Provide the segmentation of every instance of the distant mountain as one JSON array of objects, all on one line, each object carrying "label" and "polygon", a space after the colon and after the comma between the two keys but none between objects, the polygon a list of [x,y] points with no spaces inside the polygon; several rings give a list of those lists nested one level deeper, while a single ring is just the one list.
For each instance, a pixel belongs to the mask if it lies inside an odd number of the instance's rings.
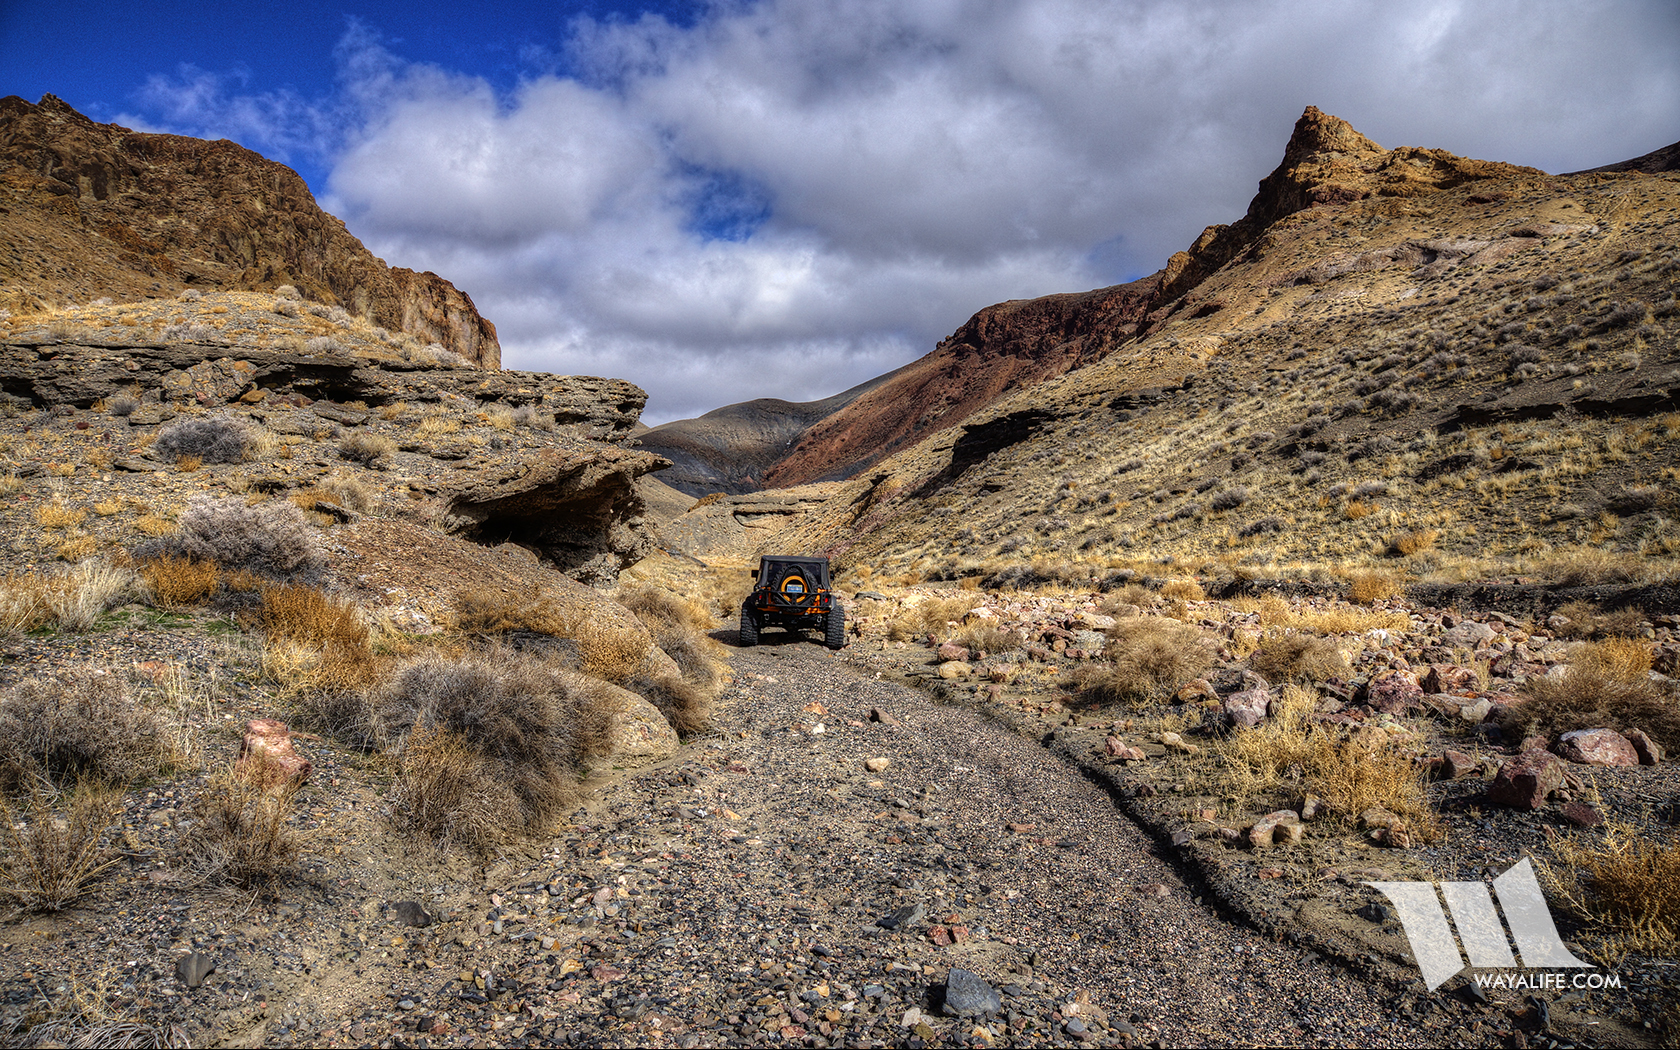
[{"label": "distant mountain", "polygon": [[469,296],[435,274],[388,266],[365,248],[338,219],[321,210],[296,172],[231,142],[135,132],[115,124],[96,124],[51,94],[35,105],[15,96],[0,99],[0,186],[5,190],[0,229],[10,250],[0,256],[0,306],[21,313],[108,297],[120,301],[171,297],[188,287],[209,291],[268,291],[290,283],[316,302],[339,306],[380,326],[436,343],[487,369],[500,367],[500,349],[494,326],[479,314]]}]

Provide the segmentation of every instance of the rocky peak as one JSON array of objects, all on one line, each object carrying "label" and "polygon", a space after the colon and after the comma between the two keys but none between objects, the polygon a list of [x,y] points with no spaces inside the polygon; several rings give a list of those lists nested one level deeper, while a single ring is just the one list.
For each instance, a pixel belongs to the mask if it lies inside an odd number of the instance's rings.
[{"label": "rocky peak", "polygon": [[319,303],[339,306],[382,327],[434,342],[483,368],[499,368],[500,350],[494,326],[480,315],[468,295],[434,274],[389,267],[365,248],[338,219],[322,211],[297,172],[231,142],[137,132],[118,125],[96,123],[49,94],[37,106],[14,96],[0,99],[0,227],[11,244],[28,247],[0,261],[0,307],[26,311],[103,298],[125,301],[173,297],[188,286],[207,291],[269,291],[288,283]]}]

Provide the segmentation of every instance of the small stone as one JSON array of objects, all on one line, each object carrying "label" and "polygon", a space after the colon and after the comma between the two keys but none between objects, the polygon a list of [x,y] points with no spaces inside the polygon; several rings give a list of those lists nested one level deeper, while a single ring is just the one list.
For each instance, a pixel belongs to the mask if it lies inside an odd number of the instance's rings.
[{"label": "small stone", "polygon": [[1297,845],[1301,840],[1305,829],[1299,821],[1299,816],[1294,810],[1278,810],[1264,816],[1250,829],[1248,835],[1250,843],[1256,849],[1270,848],[1277,845]]},{"label": "small stone", "polygon": [[1624,735],[1635,750],[1642,765],[1655,765],[1661,763],[1663,755],[1661,747],[1643,731],[1638,729],[1627,731]]},{"label": "small stone", "polygon": [[1632,766],[1640,764],[1640,756],[1634,745],[1625,737],[1614,730],[1606,728],[1594,728],[1565,733],[1561,736],[1558,750],[1561,756],[1571,762],[1603,766]]},{"label": "small stone", "polygon": [[869,714],[869,721],[892,726],[896,726],[900,723],[895,717],[888,713],[877,707],[871,707]]},{"label": "small stone", "polygon": [[1578,801],[1568,803],[1561,807],[1561,814],[1571,824],[1578,827],[1588,828],[1602,825],[1604,820],[1601,814],[1591,806]]},{"label": "small stone", "polygon": [[1488,801],[1493,805],[1517,809],[1538,810],[1551,794],[1563,786],[1565,770],[1563,761],[1543,750],[1534,749],[1526,751],[1503,764],[1487,790]]},{"label": "small stone", "polygon": [[940,645],[935,653],[941,661],[967,661],[971,655],[970,650],[963,646],[948,642]]},{"label": "small stone", "polygon": [[1264,721],[1271,699],[1270,691],[1265,688],[1257,688],[1234,693],[1224,699],[1223,708],[1233,725],[1244,728],[1251,728]]},{"label": "small stone", "polygon": [[998,991],[977,975],[965,970],[953,968],[949,971],[946,984],[944,1011],[948,1016],[978,1016],[994,1014],[1001,1008],[1001,997]]},{"label": "small stone", "polygon": [[1176,695],[1177,701],[1181,703],[1196,703],[1206,700],[1218,701],[1219,697],[1214,689],[1206,679],[1198,678],[1187,683],[1179,689]]},{"label": "small stone", "polygon": [[1403,818],[1379,806],[1367,808],[1359,816],[1359,821],[1364,828],[1373,828],[1388,829],[1398,826],[1403,822]]},{"label": "small stone", "polygon": [[1368,687],[1368,703],[1374,710],[1401,717],[1408,714],[1421,702],[1423,692],[1416,675],[1409,671],[1399,670],[1389,670],[1374,676]]},{"label": "small stone", "polygon": [[215,971],[215,962],[207,955],[200,952],[193,952],[177,961],[176,966],[177,975],[188,988],[199,988],[206,976]]},{"label": "small stone", "polygon": [[424,927],[431,925],[435,920],[418,901],[403,901],[390,904],[387,914],[390,920],[407,926]]},{"label": "small stone", "polygon": [[1498,636],[1496,631],[1484,624],[1469,620],[1465,620],[1443,632],[1441,643],[1445,646],[1456,648],[1474,649]]},{"label": "small stone", "polygon": [[1440,779],[1455,780],[1473,774],[1479,766],[1478,761],[1470,756],[1461,752],[1449,749],[1443,752],[1438,770]]},{"label": "small stone", "polygon": [[972,669],[966,662],[958,660],[952,660],[940,664],[937,669],[937,674],[941,679],[952,680],[967,677],[972,673]]},{"label": "small stone", "polygon": [[864,764],[867,771],[874,773],[879,773],[884,771],[891,765],[891,760],[884,757],[874,757],[866,760]]},{"label": "small stone", "polygon": [[914,904],[901,907],[876,921],[876,925],[883,929],[892,930],[917,924],[926,917],[926,908],[924,903],[919,902]]}]

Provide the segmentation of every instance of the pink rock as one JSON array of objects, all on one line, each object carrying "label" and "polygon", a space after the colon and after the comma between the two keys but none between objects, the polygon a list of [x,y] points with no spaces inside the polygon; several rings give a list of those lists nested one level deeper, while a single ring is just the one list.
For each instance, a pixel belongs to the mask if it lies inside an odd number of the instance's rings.
[{"label": "pink rock", "polygon": [[1420,684],[1424,692],[1430,694],[1441,694],[1446,693],[1461,694],[1477,687],[1479,679],[1475,669],[1449,665],[1436,664],[1431,667]]},{"label": "pink rock", "polygon": [[1192,703],[1207,700],[1218,700],[1217,694],[1205,678],[1198,678],[1187,683],[1179,689],[1176,698],[1180,703]]},{"label": "pink rock", "polygon": [[1439,770],[1440,779],[1455,780],[1474,773],[1479,765],[1476,759],[1461,752],[1450,750],[1445,750],[1442,755]]},{"label": "pink rock", "polygon": [[1618,732],[1606,727],[1567,732],[1561,736],[1558,750],[1562,757],[1574,763],[1607,766],[1632,766],[1640,764],[1639,754],[1632,743]]},{"label": "pink rock", "polygon": [[1249,831],[1249,841],[1254,848],[1263,849],[1278,845],[1294,845],[1300,842],[1304,832],[1298,813],[1292,810],[1279,810],[1262,817]]},{"label": "pink rock", "polygon": [[1491,804],[1507,808],[1538,810],[1550,795],[1561,787],[1564,781],[1564,762],[1548,752],[1536,749],[1523,752],[1503,765],[1488,789],[1487,798]]},{"label": "pink rock", "polygon": [[265,787],[274,788],[300,785],[309,775],[312,767],[309,761],[295,751],[290,730],[284,722],[271,719],[255,719],[248,722],[241,749],[241,755],[234,767],[239,775]]},{"label": "pink rock", "polygon": [[1421,700],[1423,692],[1416,675],[1409,671],[1391,670],[1377,675],[1370,683],[1368,691],[1368,702],[1371,707],[1382,712],[1398,716],[1409,714]]},{"label": "pink rock", "polygon": [[971,652],[967,648],[956,644],[947,642],[942,644],[938,647],[937,654],[940,661],[963,661],[969,658]]},{"label": "pink rock", "polygon": [[1662,761],[1663,753],[1661,747],[1642,730],[1634,729],[1624,734],[1639,756],[1640,765],[1656,765]]},{"label": "pink rock", "polygon": [[1264,688],[1257,688],[1234,693],[1224,699],[1224,710],[1234,725],[1251,728],[1257,725],[1265,719],[1271,698],[1269,690]]}]

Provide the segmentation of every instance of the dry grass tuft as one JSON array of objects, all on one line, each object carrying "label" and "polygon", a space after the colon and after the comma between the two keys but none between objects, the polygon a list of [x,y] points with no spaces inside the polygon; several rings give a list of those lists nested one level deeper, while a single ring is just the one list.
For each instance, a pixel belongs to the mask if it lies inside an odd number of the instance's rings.
[{"label": "dry grass tuft", "polygon": [[1273,704],[1270,716],[1255,727],[1237,732],[1218,746],[1224,760],[1226,787],[1235,793],[1240,803],[1246,805],[1256,795],[1281,789],[1292,779],[1298,779],[1312,761],[1315,752],[1314,729],[1310,719],[1317,701],[1317,693],[1289,684],[1281,690]]},{"label": "dry grass tuft", "polygon": [[1402,596],[1404,592],[1404,585],[1402,580],[1391,574],[1377,571],[1355,573],[1349,577],[1349,599],[1355,603],[1362,605],[1371,605],[1378,601]]},{"label": "dry grass tuft", "polygon": [[51,675],[24,679],[0,694],[0,791],[15,792],[22,785],[43,774],[61,785],[94,778],[116,785],[141,780],[166,768],[174,752],[167,732],[155,714],[132,700],[122,676],[101,668],[80,665]]},{"label": "dry grass tuft", "polygon": [[1353,672],[1334,643],[1329,639],[1291,631],[1271,631],[1261,638],[1249,659],[1250,668],[1272,683],[1293,682],[1320,682],[1333,677],[1349,678]]},{"label": "dry grass tuft", "polygon": [[949,597],[930,597],[905,608],[888,622],[888,637],[895,641],[907,640],[922,635],[948,636],[953,630],[952,624],[960,625],[983,599],[978,595],[965,594]]},{"label": "dry grass tuft", "polygon": [[288,825],[301,782],[281,776],[267,776],[230,764],[217,771],[189,805],[193,821],[185,844],[188,866],[199,881],[249,886],[270,881],[288,871],[299,850],[298,834]]},{"label": "dry grass tuft", "polygon": [[117,861],[100,844],[105,831],[118,819],[122,808],[121,791],[92,781],[65,792],[54,791],[32,781],[27,804],[20,813],[0,794],[0,817],[4,822],[0,843],[0,890],[33,911],[58,911],[78,898],[86,884]]},{"label": "dry grass tuft", "polygon": [[1602,842],[1589,847],[1572,838],[1557,839],[1553,848],[1559,863],[1542,867],[1556,894],[1575,915],[1614,931],[1614,940],[1621,948],[1673,956],[1680,933],[1680,843],[1658,844],[1631,827],[1611,824]]},{"label": "dry grass tuft", "polygon": [[482,850],[511,833],[539,833],[575,801],[584,757],[603,750],[617,703],[603,686],[564,668],[556,661],[500,649],[453,659],[431,654],[407,661],[380,686],[374,698],[374,738],[396,758],[399,772],[391,797],[394,819],[439,840]]},{"label": "dry grass tuft", "polygon": [[1432,528],[1411,530],[1391,535],[1385,538],[1384,543],[1385,553],[1392,557],[1409,556],[1433,549],[1440,536],[1440,531]]},{"label": "dry grass tuft", "polygon": [[1352,819],[1372,807],[1380,807],[1405,818],[1408,829],[1431,842],[1443,833],[1441,822],[1428,803],[1423,768],[1395,744],[1372,733],[1337,740],[1330,732],[1319,731],[1314,733],[1315,751],[1308,770],[1307,786],[1326,801],[1333,811]]},{"label": "dry grass tuft", "polygon": [[178,608],[202,603],[217,593],[221,583],[221,570],[216,562],[166,556],[141,563],[139,572],[149,588],[155,603],[164,608]]},{"label": "dry grass tuft", "polygon": [[1159,593],[1163,598],[1187,601],[1200,601],[1206,598],[1205,592],[1198,582],[1194,580],[1185,579],[1183,580],[1171,580],[1161,586]]},{"label": "dry grass tuft", "polygon": [[1086,702],[1100,704],[1123,702],[1138,704],[1164,699],[1185,682],[1200,676],[1214,661],[1214,653],[1202,643],[1201,630],[1153,616],[1122,621],[1109,630],[1104,661],[1085,670],[1078,680],[1080,695]]},{"label": "dry grass tuft", "polygon": [[1638,640],[1616,638],[1582,644],[1574,650],[1569,668],[1560,678],[1546,677],[1531,678],[1522,686],[1526,697],[1511,709],[1515,725],[1525,733],[1543,732],[1551,736],[1582,729],[1605,727],[1621,730],[1642,729],[1670,755],[1680,748],[1680,700],[1646,676],[1653,660],[1650,646]]},{"label": "dry grass tuft", "polygon": [[641,631],[616,627],[584,616],[579,610],[564,610],[549,596],[538,591],[521,597],[484,588],[458,593],[455,600],[455,627],[468,633],[495,634],[527,632],[574,640],[578,645],[579,667],[584,673],[615,683],[624,683],[639,670],[648,653],[649,637]]},{"label": "dry grass tuft", "polygon": [[55,499],[40,506],[35,513],[36,522],[43,528],[52,529],[69,528],[78,526],[86,520],[88,512],[85,508],[68,506],[59,499]]}]

